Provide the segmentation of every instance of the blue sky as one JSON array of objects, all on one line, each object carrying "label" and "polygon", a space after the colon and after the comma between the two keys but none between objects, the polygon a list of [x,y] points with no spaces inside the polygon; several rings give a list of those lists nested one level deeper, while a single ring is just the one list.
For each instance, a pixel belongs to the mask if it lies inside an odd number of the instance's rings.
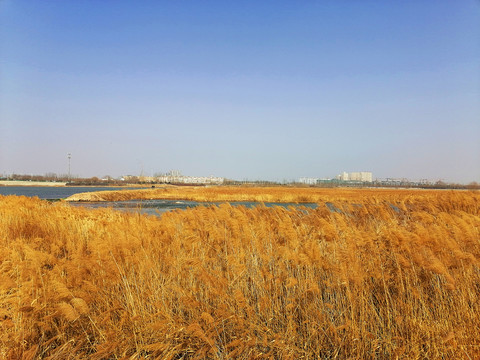
[{"label": "blue sky", "polygon": [[48,172],[67,173],[67,153],[72,153],[72,173],[81,176],[99,176],[164,172],[177,168],[187,175],[220,176],[237,179],[293,180],[303,176],[332,177],[343,171],[372,171],[376,178],[402,177],[467,183],[480,180],[480,2],[476,0],[444,1],[161,1],[38,1],[0,0],[0,173],[44,174]]}]

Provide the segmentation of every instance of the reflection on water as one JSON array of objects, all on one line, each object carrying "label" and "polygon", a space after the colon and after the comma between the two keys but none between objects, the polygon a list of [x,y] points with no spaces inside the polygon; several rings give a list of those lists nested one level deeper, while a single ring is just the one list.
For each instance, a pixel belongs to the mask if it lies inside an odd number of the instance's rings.
[{"label": "reflection on water", "polygon": [[[80,206],[90,208],[98,208],[105,207],[123,211],[136,212],[152,215],[160,215],[171,210],[180,209],[180,210],[200,206],[220,205],[223,202],[200,202],[181,200],[131,200],[129,201],[103,202],[72,202],[71,205],[76,206]],[[301,206],[308,208],[315,209],[318,205],[314,203],[301,204],[289,203],[261,203],[268,207],[280,206],[287,208],[290,206],[296,207]],[[241,205],[252,208],[261,204],[257,202],[228,202],[233,206],[241,206]]]}]

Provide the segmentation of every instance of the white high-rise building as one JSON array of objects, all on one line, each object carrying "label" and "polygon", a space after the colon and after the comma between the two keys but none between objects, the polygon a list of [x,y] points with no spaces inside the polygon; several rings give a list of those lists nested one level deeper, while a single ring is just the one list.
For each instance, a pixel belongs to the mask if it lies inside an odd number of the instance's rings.
[{"label": "white high-rise building", "polygon": [[341,172],[343,173],[341,174],[337,177],[340,180],[345,181],[349,181],[350,179],[349,173],[345,172]]},{"label": "white high-rise building", "polygon": [[318,178],[315,178],[303,177],[299,179],[299,183],[307,184],[309,185],[313,185],[317,184]]},{"label": "white high-rise building", "polygon": [[354,172],[346,173],[348,172],[344,172],[336,177],[338,178],[336,179],[343,181],[354,181],[369,182],[373,182],[373,176],[372,172]]}]

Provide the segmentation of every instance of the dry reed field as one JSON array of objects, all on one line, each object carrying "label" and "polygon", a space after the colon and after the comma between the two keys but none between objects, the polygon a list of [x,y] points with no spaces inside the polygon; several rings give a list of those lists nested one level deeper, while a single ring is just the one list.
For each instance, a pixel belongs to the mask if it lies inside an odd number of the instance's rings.
[{"label": "dry reed field", "polygon": [[[100,209],[74,208],[63,202],[51,203],[34,198],[10,196],[0,198],[0,358],[11,359],[466,359],[480,359],[480,192],[442,191],[335,190],[319,195],[308,189],[292,190],[290,196],[320,202],[317,209],[258,206],[252,209],[226,204],[170,212],[158,217]],[[281,196],[272,190],[272,198]]]},{"label": "dry reed field", "polygon": [[186,200],[205,202],[222,202],[239,201],[262,202],[301,203],[313,203],[329,201],[350,200],[361,200],[373,196],[388,197],[394,194],[398,194],[402,196],[423,193],[428,193],[428,190],[382,189],[358,189],[352,188],[348,189],[328,188],[310,188],[280,187],[220,186],[205,187],[191,186],[167,186],[162,188],[148,189],[120,190],[80,193],[68,197],[66,201],[110,201],[143,200],[161,199]]}]

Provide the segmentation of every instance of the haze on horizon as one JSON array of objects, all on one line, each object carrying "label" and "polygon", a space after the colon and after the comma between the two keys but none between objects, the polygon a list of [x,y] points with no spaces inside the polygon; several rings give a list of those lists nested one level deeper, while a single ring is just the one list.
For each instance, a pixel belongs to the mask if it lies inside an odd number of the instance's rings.
[{"label": "haze on horizon", "polygon": [[473,0],[450,1],[248,1],[240,2],[208,1],[47,1],[5,0],[0,2],[0,173],[38,174],[67,172],[67,153],[72,153],[71,172],[82,177],[151,173],[180,169],[185,175],[220,176],[234,179],[291,180],[304,176],[333,177],[343,171],[372,171],[376,178],[399,177],[466,183],[480,179],[480,2]]}]

